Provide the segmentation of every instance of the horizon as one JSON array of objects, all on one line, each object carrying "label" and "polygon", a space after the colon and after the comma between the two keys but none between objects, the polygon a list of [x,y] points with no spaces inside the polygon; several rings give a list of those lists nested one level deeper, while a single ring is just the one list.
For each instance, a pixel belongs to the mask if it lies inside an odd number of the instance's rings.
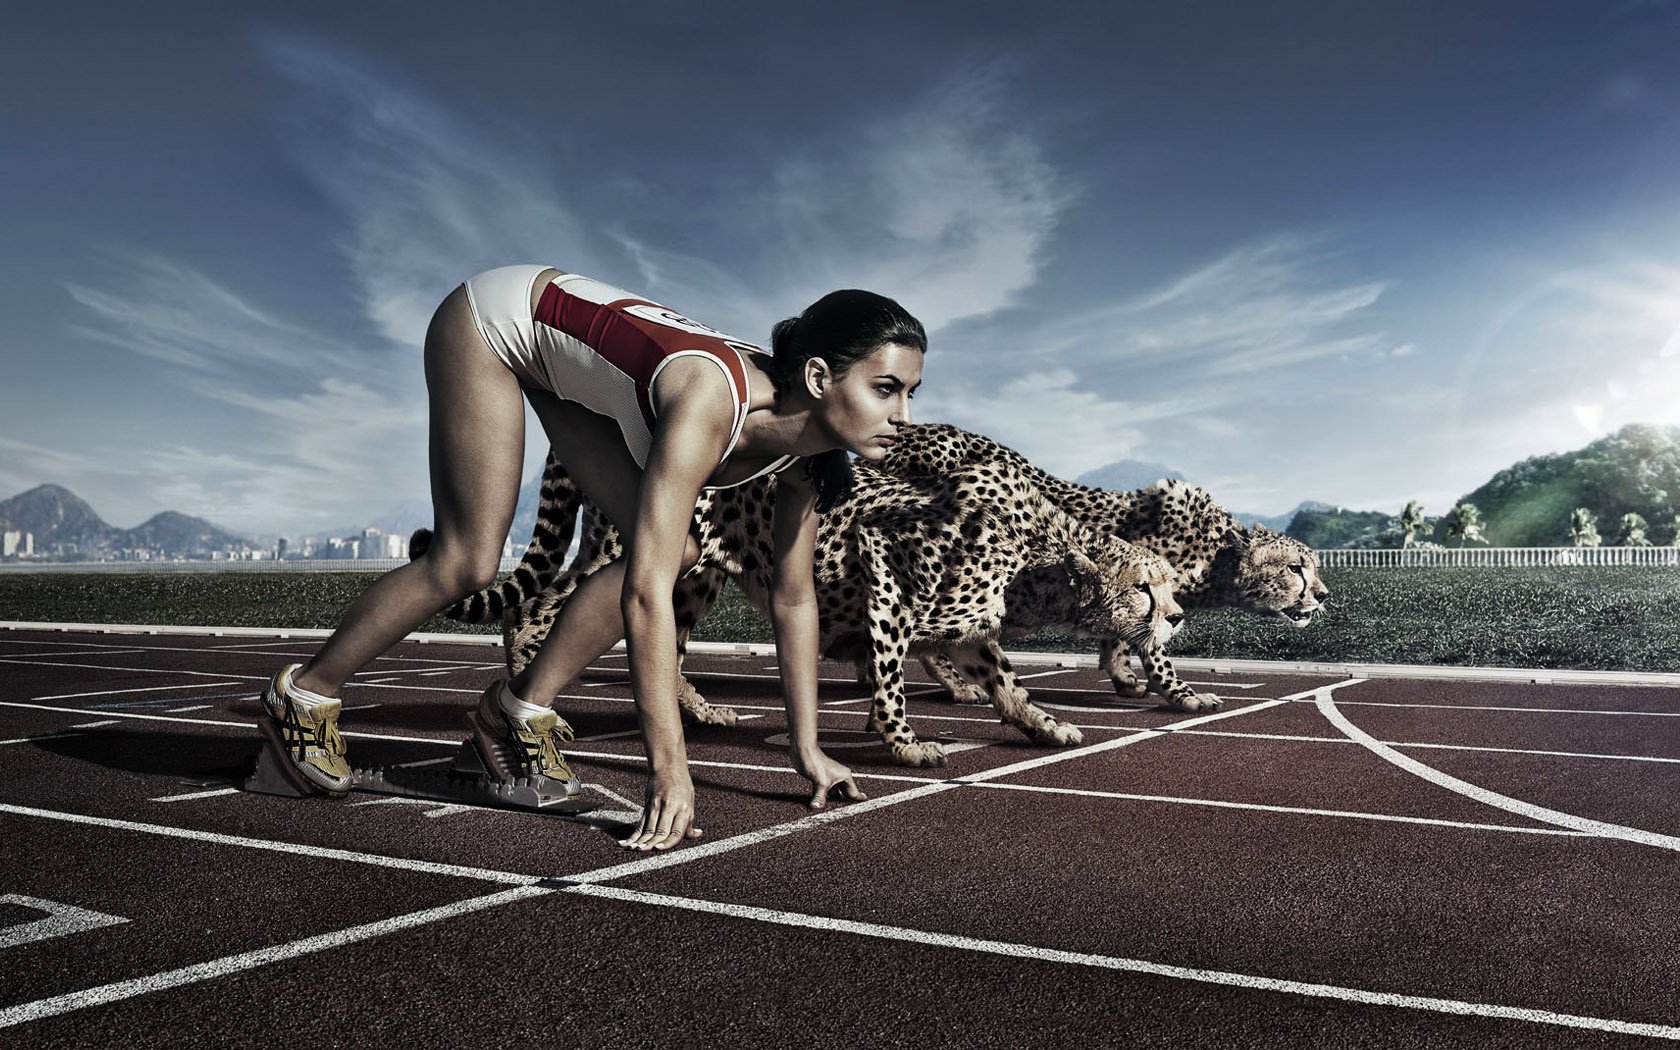
[{"label": "horizon", "polygon": [[[559,24],[547,5],[509,2],[466,22],[432,1],[404,6],[405,24],[449,31],[391,34],[386,10],[305,2],[278,12],[176,2],[90,16],[75,3],[27,12],[0,46],[8,138],[29,144],[0,173],[10,211],[0,298],[13,331],[0,362],[0,492],[60,483],[116,522],[176,511],[242,534],[314,535],[427,499],[420,337],[436,302],[474,272],[513,262],[547,262],[629,288],[749,341],[834,286],[871,287],[899,299],[927,325],[931,343],[915,417],[984,432],[1069,479],[1123,459],[1164,464],[1242,515],[1277,516],[1305,501],[1397,512],[1409,498],[1442,510],[1514,462],[1582,447],[1633,422],[1680,426],[1680,105],[1680,5],[1419,4],[1373,10],[1304,3],[1116,8],[971,4],[959,25],[933,5],[872,4],[795,12],[762,2],[567,12],[548,63],[506,63],[496,43]],[[540,469],[543,442],[528,424],[525,478]]]},{"label": "horizon", "polygon": [[[421,526],[412,522],[420,508],[414,502],[361,515],[338,525],[319,529],[261,533],[243,532],[210,519],[200,519],[217,528],[260,542],[269,542],[277,538],[317,540],[329,536],[344,538],[373,529],[389,532],[406,532]],[[1392,511],[1375,507],[1354,507],[1305,496],[1277,513],[1263,513],[1237,507],[1226,507],[1235,516],[1243,521],[1274,520],[1309,509],[1338,513],[1384,514],[1397,521],[1405,505]],[[131,530],[143,527],[160,515],[186,513],[171,509],[158,511],[132,526],[117,525],[106,519],[94,503],[69,487],[55,482],[44,482],[10,496],[0,496],[0,505],[43,488],[60,489],[86,504],[105,524],[118,529]],[[1532,460],[1578,452],[1604,437],[1577,448],[1532,456],[1509,464],[1482,481],[1437,513],[1431,514],[1425,505],[1425,520],[1436,521],[1448,515],[1464,499],[1505,472]],[[1128,460],[1104,465],[1073,480],[1100,488],[1114,488],[1110,485],[1099,484],[1089,476],[1122,466],[1171,467]],[[522,536],[520,519],[515,517],[508,540],[517,548],[528,537]],[[1629,423],[1604,438],[1613,437],[1635,428],[1658,426],[1663,424]],[[529,485],[522,489],[522,501],[527,490],[534,491],[541,475],[540,470],[525,478]],[[1680,431],[1680,426],[1669,426],[1671,430]],[[420,525],[430,526],[429,518]]]}]

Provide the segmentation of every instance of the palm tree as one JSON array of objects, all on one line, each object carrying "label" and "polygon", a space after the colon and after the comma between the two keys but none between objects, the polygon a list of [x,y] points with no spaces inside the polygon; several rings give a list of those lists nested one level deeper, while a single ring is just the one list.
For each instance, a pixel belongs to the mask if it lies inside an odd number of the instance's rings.
[{"label": "palm tree", "polygon": [[[1412,499],[1406,504],[1400,517],[1400,527],[1403,533],[1403,547],[1410,547],[1414,542],[1415,534],[1422,531],[1426,525],[1422,506],[1418,500]],[[1676,521],[1680,521],[1679,515]]]},{"label": "palm tree", "polygon": [[1483,525],[1478,507],[1471,503],[1460,503],[1452,508],[1447,515],[1447,538],[1458,539],[1460,547],[1473,543],[1489,543],[1483,534]]},{"label": "palm tree", "polygon": [[1631,512],[1623,515],[1620,521],[1617,539],[1617,546],[1647,547],[1652,545],[1646,534],[1647,524],[1645,519],[1639,514]]},{"label": "palm tree", "polygon": [[1570,524],[1570,538],[1574,547],[1599,547],[1602,541],[1596,527],[1596,518],[1587,507],[1576,507],[1572,513]]}]

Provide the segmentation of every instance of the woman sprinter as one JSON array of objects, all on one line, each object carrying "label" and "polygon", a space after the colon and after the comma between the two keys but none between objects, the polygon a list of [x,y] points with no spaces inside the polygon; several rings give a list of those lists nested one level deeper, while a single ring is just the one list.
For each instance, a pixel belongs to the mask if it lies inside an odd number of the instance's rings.
[{"label": "woman sprinter", "polygon": [[631,682],[650,766],[642,823],[624,845],[663,850],[699,833],[676,695],[675,581],[699,556],[689,526],[699,493],[778,472],[774,530],[776,564],[771,605],[794,765],[813,784],[812,807],[822,807],[833,788],[847,799],[863,798],[849,770],[819,750],[816,723],[817,616],[812,575],[818,513],[848,497],[851,481],[848,453],[878,461],[910,418],[908,399],[920,381],[927,336],[919,322],[891,299],[858,289],[833,292],[773,328],[771,354],[618,288],[550,268],[519,265],[488,271],[459,286],[436,310],[425,341],[434,537],[424,555],[380,578],[346,610],[338,628],[309,662],[282,668],[264,692],[266,737],[289,759],[288,775],[302,788],[336,796],[349,791],[351,774],[337,726],[340,690],[349,678],[450,602],[492,583],[515,509],[523,460],[524,394],[568,473],[625,538],[626,555],[586,578],[568,601],[539,654],[519,676],[490,684],[471,715],[472,740],[494,776],[545,776],[549,792],[575,794],[581,787],[558,749],[572,733],[551,707],[564,685],[621,638],[627,641]]}]

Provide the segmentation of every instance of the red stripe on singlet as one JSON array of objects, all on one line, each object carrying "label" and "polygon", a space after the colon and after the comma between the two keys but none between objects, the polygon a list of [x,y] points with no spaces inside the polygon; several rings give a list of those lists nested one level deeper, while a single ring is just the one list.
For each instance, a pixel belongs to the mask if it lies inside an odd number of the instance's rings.
[{"label": "red stripe on singlet", "polygon": [[657,310],[666,309],[645,300],[623,300],[610,305],[597,304],[569,294],[552,283],[544,289],[533,319],[582,341],[633,381],[639,407],[650,430],[656,419],[650,399],[650,383],[654,373],[665,357],[680,351],[702,351],[720,362],[736,383],[737,416],[746,408],[747,379],[740,355],[723,341],[667,328],[623,313],[624,306],[645,305]]}]

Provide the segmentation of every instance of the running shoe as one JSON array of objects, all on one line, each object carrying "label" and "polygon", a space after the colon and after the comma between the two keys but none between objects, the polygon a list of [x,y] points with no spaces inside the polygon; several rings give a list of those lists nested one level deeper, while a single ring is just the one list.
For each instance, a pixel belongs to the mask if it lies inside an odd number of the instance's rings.
[{"label": "running shoe", "polygon": [[350,791],[352,780],[344,743],[337,726],[342,703],[335,699],[305,707],[292,698],[292,676],[301,665],[291,664],[281,669],[266,687],[261,699],[270,718],[259,724],[259,730],[288,762],[288,776],[299,789],[321,792],[333,797],[341,797]]},{"label": "running shoe", "polygon": [[504,714],[498,699],[504,682],[498,679],[486,689],[468,720],[474,744],[489,774],[495,779],[542,778],[541,793],[573,797],[581,793],[581,783],[560,752],[559,745],[574,740],[572,728],[551,709],[526,721]]}]

